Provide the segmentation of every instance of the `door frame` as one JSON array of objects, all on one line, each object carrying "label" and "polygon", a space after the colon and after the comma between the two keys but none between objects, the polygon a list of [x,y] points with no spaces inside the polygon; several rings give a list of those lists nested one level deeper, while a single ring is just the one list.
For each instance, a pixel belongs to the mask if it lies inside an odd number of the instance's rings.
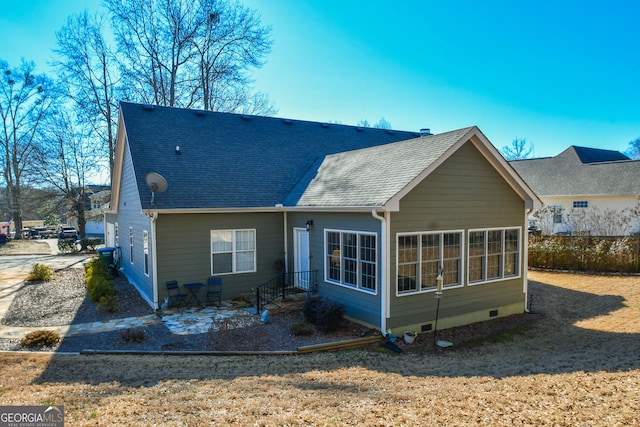
[{"label": "door frame", "polygon": [[[293,232],[294,237],[293,241],[294,245],[294,286],[304,290],[309,290],[310,282],[308,273],[304,275],[298,274],[304,271],[310,271],[311,258],[310,253],[310,233],[305,229],[307,228],[294,227]],[[303,265],[302,259],[305,255],[301,250],[306,248],[306,269],[304,270],[300,269]],[[301,247],[300,237],[306,234],[306,247]]]}]

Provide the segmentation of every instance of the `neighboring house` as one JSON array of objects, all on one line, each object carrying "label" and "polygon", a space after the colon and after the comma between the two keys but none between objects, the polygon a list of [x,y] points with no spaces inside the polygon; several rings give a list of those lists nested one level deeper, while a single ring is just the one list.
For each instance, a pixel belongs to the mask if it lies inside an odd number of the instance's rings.
[{"label": "neighboring house", "polygon": [[103,239],[105,234],[104,217],[104,211],[108,209],[110,200],[111,190],[109,186],[90,185],[86,187],[85,206],[85,217],[86,221],[85,228],[85,233],[87,237],[99,237]]},{"label": "neighboring house", "polygon": [[[183,283],[206,280],[212,274],[223,278],[223,299],[236,297],[279,275],[282,264],[288,272],[317,271],[317,293],[345,305],[348,316],[381,329],[426,331],[432,329],[436,315],[436,276],[443,266],[444,295],[441,301],[439,327],[450,327],[526,311],[527,215],[541,202],[476,126],[436,135],[272,118],[121,103],[111,207],[106,214],[107,244],[119,248],[121,270],[151,306],[158,308],[166,296],[165,283],[171,279]],[[167,191],[152,193],[145,180],[149,173],[161,174],[168,184]]]},{"label": "neighboring house", "polygon": [[[584,217],[581,212],[594,214],[598,212],[600,216],[607,211],[620,213],[637,209],[640,203],[640,160],[632,160],[618,151],[571,146],[555,157],[518,160],[510,162],[513,167],[524,180],[540,198],[544,204],[555,212],[549,232],[560,233],[576,231],[570,216]],[[586,224],[587,232],[594,234],[609,234],[597,229],[609,229],[614,221],[603,219],[610,224]],[[639,225],[637,219],[630,222],[619,231],[623,235],[638,229]]]}]

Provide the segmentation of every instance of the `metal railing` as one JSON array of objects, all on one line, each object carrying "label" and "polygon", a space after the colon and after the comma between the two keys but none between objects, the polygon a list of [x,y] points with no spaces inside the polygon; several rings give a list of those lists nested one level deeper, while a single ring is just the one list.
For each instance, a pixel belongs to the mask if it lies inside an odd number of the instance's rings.
[{"label": "metal railing", "polygon": [[313,293],[317,291],[317,270],[311,271],[282,273],[259,286],[255,288],[256,306],[259,314],[261,311],[261,307],[278,299],[285,299],[288,295],[302,292]]}]

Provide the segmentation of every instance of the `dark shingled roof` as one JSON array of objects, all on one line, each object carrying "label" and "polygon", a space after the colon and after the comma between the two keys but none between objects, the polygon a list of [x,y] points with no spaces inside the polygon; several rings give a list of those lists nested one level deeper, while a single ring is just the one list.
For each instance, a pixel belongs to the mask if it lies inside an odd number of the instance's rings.
[{"label": "dark shingled roof", "polygon": [[617,151],[574,146],[572,146],[565,151],[573,149],[580,160],[584,164],[630,160],[630,158],[623,154]]},{"label": "dark shingled roof", "polygon": [[[155,208],[163,209],[272,207],[283,202],[301,180],[328,155],[419,137],[417,132],[405,132],[257,116],[201,111],[127,103],[121,103],[122,123],[126,133],[143,208],[150,207],[151,193],[145,182],[146,175],[152,171],[161,174],[168,183],[168,191],[155,195]],[[180,154],[176,154],[175,147],[180,146]]]},{"label": "dark shingled roof", "polygon": [[520,160],[509,162],[529,186],[540,196],[637,196],[640,192],[640,161],[634,161],[616,151],[571,146],[556,157]]}]

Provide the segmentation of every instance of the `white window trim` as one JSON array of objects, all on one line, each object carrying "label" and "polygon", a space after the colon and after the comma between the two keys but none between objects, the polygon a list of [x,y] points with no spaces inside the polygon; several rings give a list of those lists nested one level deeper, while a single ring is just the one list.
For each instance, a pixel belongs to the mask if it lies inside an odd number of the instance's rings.
[{"label": "white window trim", "polygon": [[[469,229],[468,232],[469,237],[474,232],[485,232],[484,247],[484,269],[485,280],[479,281],[471,282],[469,278],[469,270],[466,271],[466,280],[468,286],[474,286],[521,278],[522,277],[523,241],[522,226],[517,227],[501,227],[487,228]],[[486,280],[487,270],[488,242],[488,232],[502,230],[502,248],[501,246],[502,264],[500,267],[500,277]],[[504,276],[506,259],[505,244],[505,230],[518,230],[518,260],[517,269],[518,273],[516,275]],[[468,246],[470,245],[470,238],[467,242],[467,254],[469,254]],[[467,265],[471,265],[470,264],[467,258]]]},{"label": "white window trim", "polygon": [[[421,279],[422,280],[421,268],[422,254],[421,256],[422,246],[421,242],[423,235],[440,235],[440,242],[443,242],[442,236],[445,234],[460,234],[460,252],[460,284],[454,285],[444,286],[443,289],[452,289],[464,287],[466,254],[465,235],[465,230],[462,229],[458,230],[424,231],[396,233],[396,272],[395,289],[396,297],[401,297],[419,294],[430,293],[436,292],[437,288],[433,287],[426,289],[422,289]],[[399,238],[404,236],[418,236],[418,256],[417,289],[413,291],[398,292],[398,277],[399,265],[398,246]],[[440,260],[441,266],[444,259],[444,245],[440,244]]]},{"label": "white window trim", "polygon": [[[362,231],[338,229],[324,229],[324,251],[323,249],[324,268],[323,273],[325,282],[351,290],[365,293],[371,295],[377,295],[380,286],[379,253],[379,238],[378,233]],[[329,278],[328,273],[328,234],[329,232],[340,233],[340,246],[342,247],[342,233],[357,234],[357,250],[358,256],[356,264],[357,266],[356,278],[357,282],[356,286],[344,283],[344,270],[341,266],[340,270],[341,280],[337,281]],[[361,282],[362,273],[361,268],[362,261],[360,257],[360,235],[375,236],[375,289],[373,290],[368,288],[362,287]]]},{"label": "white window trim", "polygon": [[[256,229],[215,229],[210,231],[210,271],[212,276],[220,276],[236,274],[254,273],[257,272],[257,233]],[[232,257],[232,271],[223,273],[214,273],[213,254],[214,256],[213,247],[213,232],[232,232],[232,247],[231,251]],[[242,231],[252,231],[254,236],[253,263],[253,270],[237,271],[237,264],[236,266],[237,259],[236,254],[239,252],[250,252],[248,251],[238,251],[236,247],[236,233]]]}]

